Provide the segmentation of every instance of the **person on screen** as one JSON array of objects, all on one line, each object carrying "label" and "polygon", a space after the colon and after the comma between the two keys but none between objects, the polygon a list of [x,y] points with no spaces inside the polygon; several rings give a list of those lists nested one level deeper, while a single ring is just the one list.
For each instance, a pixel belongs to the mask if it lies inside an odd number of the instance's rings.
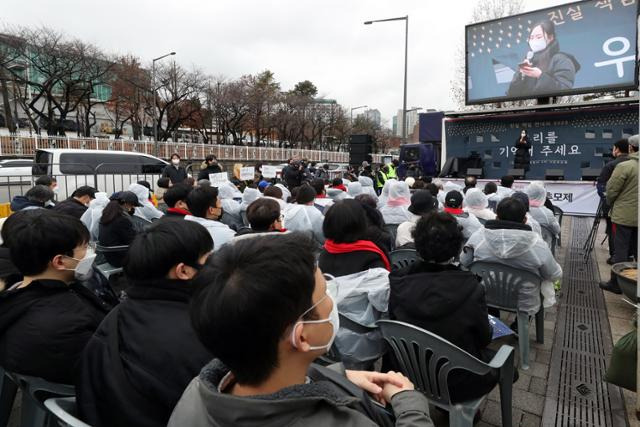
[{"label": "person on screen", "polygon": [[526,97],[530,95],[546,94],[550,95],[573,88],[575,74],[580,70],[580,65],[574,56],[560,51],[560,46],[556,37],[554,23],[550,21],[543,21],[532,27],[528,42],[530,49],[522,63],[519,64],[519,69],[515,74],[506,95],[516,97]]},{"label": "person on screen", "polygon": [[522,169],[526,172],[529,172],[530,154],[531,144],[525,129],[522,129],[519,137],[516,141],[515,146],[516,150],[514,160],[514,169]]}]

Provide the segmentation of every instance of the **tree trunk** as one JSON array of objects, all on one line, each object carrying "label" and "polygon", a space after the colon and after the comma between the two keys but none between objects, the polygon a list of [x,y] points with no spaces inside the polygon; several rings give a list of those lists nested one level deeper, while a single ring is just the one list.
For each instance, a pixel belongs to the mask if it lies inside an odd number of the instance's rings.
[{"label": "tree trunk", "polygon": [[7,83],[4,77],[4,71],[0,70],[0,87],[1,93],[3,100],[3,106],[6,126],[12,134],[16,132],[16,128],[11,111],[11,107],[9,97],[9,93]]}]

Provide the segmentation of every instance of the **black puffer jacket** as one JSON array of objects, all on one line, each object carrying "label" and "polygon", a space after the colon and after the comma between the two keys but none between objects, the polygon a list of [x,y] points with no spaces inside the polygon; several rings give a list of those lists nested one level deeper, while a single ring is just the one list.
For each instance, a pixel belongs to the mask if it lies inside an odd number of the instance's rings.
[{"label": "black puffer jacket", "polygon": [[176,167],[170,164],[163,169],[162,177],[168,177],[173,185],[178,184],[184,181],[188,176],[186,171],[184,167],[180,166]]},{"label": "black puffer jacket", "polygon": [[21,289],[10,290],[0,293],[0,365],[8,371],[40,377],[52,382],[72,384],[75,367],[85,346],[111,306],[100,300],[89,290],[78,284],[67,285],[63,282],[54,280],[38,280]]},{"label": "black puffer jacket", "polygon": [[80,219],[87,209],[87,206],[75,199],[76,198],[71,197],[55,205],[52,209],[54,211],[76,217],[76,218]]},{"label": "black puffer jacket", "polygon": [[340,277],[364,271],[373,268],[385,268],[385,264],[379,254],[368,251],[357,251],[346,253],[336,254],[332,254],[323,249],[320,255],[318,265],[321,271],[332,275],[335,277]]},{"label": "black puffer jacket", "polygon": [[[484,289],[473,273],[464,271],[455,266],[434,264],[419,261],[408,267],[390,274],[390,288],[389,311],[391,319],[406,322],[434,333],[480,359],[487,361],[492,357],[492,352],[486,350],[487,345],[491,342],[492,329],[489,323]],[[498,380],[495,376],[480,377],[472,374],[465,374],[453,371],[449,378],[450,393],[454,402],[458,402],[481,396],[491,390]]]},{"label": "black puffer jacket", "polygon": [[82,357],[76,386],[78,405],[83,420],[94,426],[166,426],[172,411],[187,385],[212,358],[197,338],[190,322],[188,309],[193,287],[190,282],[163,279],[146,283],[135,283],[127,289],[128,298],[111,312],[88,343]]}]

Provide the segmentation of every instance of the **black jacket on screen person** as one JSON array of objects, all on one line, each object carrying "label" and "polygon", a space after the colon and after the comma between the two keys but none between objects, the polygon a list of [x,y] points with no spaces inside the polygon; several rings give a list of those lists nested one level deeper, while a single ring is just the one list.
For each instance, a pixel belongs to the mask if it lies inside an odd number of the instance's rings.
[{"label": "black jacket on screen person", "polygon": [[61,202],[56,204],[51,210],[61,213],[70,215],[80,219],[87,209],[85,205],[74,198],[71,197]]},{"label": "black jacket on screen person", "polygon": [[[492,329],[489,323],[484,288],[473,273],[461,270],[454,265],[441,265],[419,261],[406,268],[392,272],[389,277],[390,283],[389,313],[391,319],[408,323],[429,331],[445,339],[479,359],[489,361],[494,353],[486,349],[492,338]],[[474,374],[453,371],[449,377],[450,396],[455,403],[479,397],[489,392],[497,382],[497,377],[491,374],[481,377]]]},{"label": "black jacket on screen person", "polygon": [[136,282],[127,289],[128,298],[110,313],[87,344],[80,363],[79,376],[76,386],[78,407],[83,420],[93,426],[166,426],[174,407],[188,384],[212,358],[211,354],[203,347],[191,326],[188,309],[193,287],[190,282],[164,279],[142,283]]},{"label": "black jacket on screen person", "polygon": [[0,364],[5,370],[31,376],[41,377],[52,382],[72,384],[74,379],[75,367],[85,346],[111,306],[100,300],[89,290],[78,284],[69,284],[55,280],[37,280],[23,288],[11,290],[0,293]]}]

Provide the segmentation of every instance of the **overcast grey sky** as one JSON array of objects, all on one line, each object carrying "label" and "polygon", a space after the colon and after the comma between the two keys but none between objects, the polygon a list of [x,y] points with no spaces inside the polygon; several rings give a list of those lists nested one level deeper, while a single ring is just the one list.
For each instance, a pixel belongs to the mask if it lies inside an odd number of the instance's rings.
[{"label": "overcast grey sky", "polygon": [[[285,91],[301,80],[309,79],[319,88],[319,95],[335,99],[346,107],[364,105],[379,109],[388,126],[402,103],[404,44],[404,23],[400,21],[364,26],[362,21],[409,15],[408,106],[442,109],[454,109],[449,90],[457,44],[463,42],[464,25],[468,23],[476,0],[234,0],[111,0],[100,2],[81,0],[3,0],[0,24],[30,26],[46,25],[99,45],[109,53],[130,53],[140,57],[144,62],[170,51],[177,51],[176,61],[187,67],[195,66],[209,74],[233,78],[270,68]],[[560,0],[526,0],[526,11],[568,2]]]}]

